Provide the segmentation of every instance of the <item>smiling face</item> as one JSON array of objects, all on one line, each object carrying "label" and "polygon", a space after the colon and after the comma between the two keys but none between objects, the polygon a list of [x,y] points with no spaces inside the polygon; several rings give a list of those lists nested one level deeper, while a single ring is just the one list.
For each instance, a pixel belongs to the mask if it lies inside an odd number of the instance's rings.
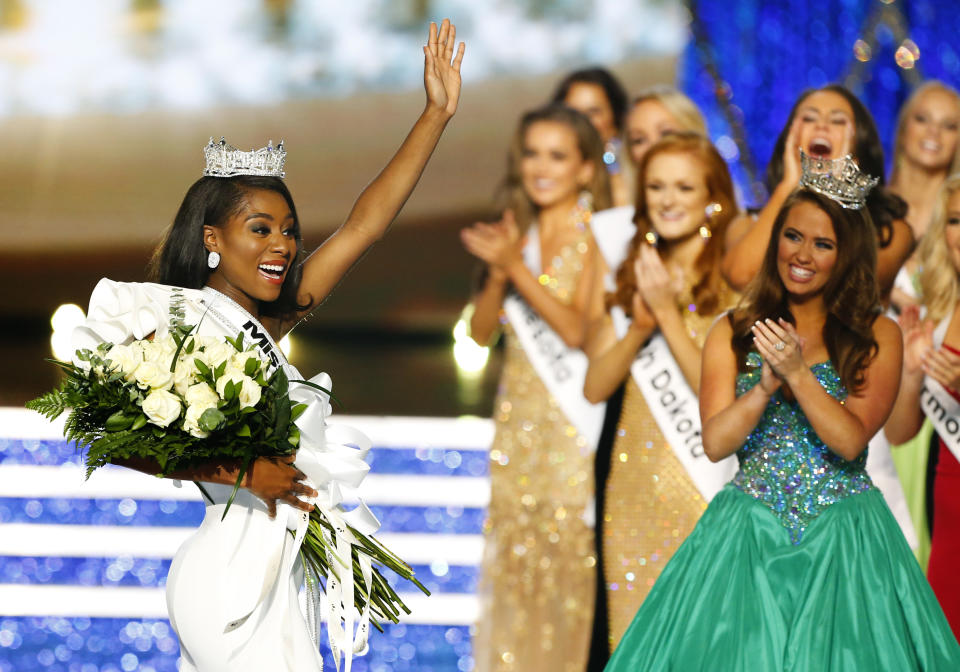
[{"label": "smiling face", "polygon": [[924,168],[931,170],[948,170],[958,147],[958,128],[960,128],[960,108],[955,98],[942,89],[933,88],[922,93],[913,104],[905,118],[902,136],[900,141],[904,158]]},{"label": "smiling face", "polygon": [[[297,254],[296,223],[287,201],[280,193],[261,189],[246,190],[240,209],[221,226],[204,226],[204,243],[207,250],[219,252],[221,259],[219,266],[212,272],[207,284],[236,300],[247,308],[256,308],[257,302],[273,302],[279,297],[282,285]],[[255,316],[257,310],[250,310]]]},{"label": "smiling face", "polygon": [[706,220],[706,209],[711,199],[704,168],[694,157],[687,153],[667,152],[653,155],[646,165],[643,185],[648,219],[653,228],[660,237],[668,241],[683,239],[697,232]]},{"label": "smiling face", "polygon": [[810,201],[798,201],[788,212],[778,239],[777,263],[778,273],[786,291],[796,299],[807,298],[820,294],[829,280],[838,257],[836,233],[829,215]]},{"label": "smiling face", "polygon": [[604,142],[608,141],[616,135],[617,131],[613,109],[604,89],[601,85],[587,82],[575,82],[570,87],[563,101],[568,106],[584,114],[591,122]]},{"label": "smiling face", "polygon": [[800,119],[800,146],[808,155],[834,159],[843,156],[845,152],[854,152],[853,142],[855,131],[854,112],[849,102],[836,91],[822,90],[813,93],[806,97],[797,108],[796,117]]},{"label": "smiling face", "polygon": [[626,119],[626,140],[629,153],[635,165],[639,165],[644,155],[651,146],[667,134],[681,130],[681,126],[675,117],[668,111],[664,105],[655,99],[643,100],[632,107]]},{"label": "smiling face", "polygon": [[593,164],[585,160],[580,151],[576,132],[568,125],[562,122],[545,120],[532,123],[524,134],[520,164],[521,182],[528,197],[540,210],[569,202],[571,207],[575,204],[580,191],[589,181],[593,173]]}]

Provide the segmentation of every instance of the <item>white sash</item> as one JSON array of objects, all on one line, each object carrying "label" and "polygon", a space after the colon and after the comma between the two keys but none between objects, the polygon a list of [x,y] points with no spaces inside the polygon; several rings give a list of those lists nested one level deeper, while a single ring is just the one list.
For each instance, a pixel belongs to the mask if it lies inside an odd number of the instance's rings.
[{"label": "white sash", "polygon": [[[631,367],[631,373],[664,437],[704,498],[708,502],[735,475],[738,465],[735,455],[731,455],[716,463],[710,461],[703,451],[698,398],[684,377],[664,337],[656,332],[640,351]],[[615,306],[610,310],[617,338],[623,338],[631,322],[621,307]]]},{"label": "white sash", "polygon": [[[210,288],[204,288],[208,315],[212,315],[223,327],[234,334],[242,331],[275,366],[282,366],[290,381],[290,396],[293,401],[307,404],[307,408],[296,421],[301,437],[295,465],[307,475],[306,484],[319,492],[318,498],[312,501],[324,514],[334,528],[334,534],[326,540],[326,547],[336,547],[336,556],[329,551],[327,559],[333,573],[327,579],[325,600],[329,639],[335,663],[339,670],[341,655],[345,658],[345,672],[351,672],[353,654],[363,655],[367,650],[370,609],[369,599],[362,614],[355,614],[353,570],[350,564],[351,546],[357,543],[347,524],[367,536],[379,530],[380,523],[359,496],[358,487],[370,469],[365,458],[372,444],[369,438],[354,428],[327,425],[326,418],[330,413],[328,395],[294,381],[302,379],[298,371],[288,363],[280,348],[262,325],[228,297]],[[295,531],[294,550],[278,574],[278,580],[289,575],[308,527],[309,515],[282,502],[277,502],[278,520],[285,509]],[[319,629],[316,619],[320,595],[308,579],[308,594],[302,605],[310,634],[318,643]],[[369,557],[361,552],[358,557],[367,590],[372,584],[372,565]],[[329,376],[322,372],[309,381],[330,390],[332,386]],[[348,512],[341,507],[346,498],[360,503]],[[344,566],[337,556],[349,564]]]},{"label": "white sash", "polygon": [[[941,384],[929,376],[925,376],[920,398],[921,408],[932,424],[936,432],[956,458],[960,461],[960,405]],[[953,316],[952,312],[939,323],[933,335],[933,344],[939,348],[942,344],[946,331]]]},{"label": "white sash", "polygon": [[635,211],[634,206],[620,206],[592,214],[591,229],[601,255],[606,263],[609,271],[605,279],[606,288],[610,291],[616,291],[615,275],[617,270],[626,257],[629,244],[635,234],[636,229],[633,219]]},{"label": "white sash", "polygon": [[[518,340],[534,369],[550,393],[557,401],[566,417],[587,440],[591,448],[595,450],[602,428],[606,403],[592,404],[583,397],[583,389],[588,363],[587,357],[581,350],[569,347],[517,292],[511,292],[504,301],[504,311],[517,336]],[[523,254],[526,266],[537,276],[541,273],[540,247],[537,229],[534,223],[528,232]]]}]

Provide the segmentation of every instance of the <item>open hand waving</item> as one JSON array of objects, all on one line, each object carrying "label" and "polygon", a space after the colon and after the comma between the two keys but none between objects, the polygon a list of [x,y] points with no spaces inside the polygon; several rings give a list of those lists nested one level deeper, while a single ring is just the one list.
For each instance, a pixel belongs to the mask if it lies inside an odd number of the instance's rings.
[{"label": "open hand waving", "polygon": [[454,57],[454,48],[457,28],[447,19],[443,19],[438,32],[437,24],[431,22],[429,30],[428,44],[423,47],[425,56],[424,71],[424,86],[426,91],[428,104],[438,108],[451,117],[456,111],[461,87],[460,67],[466,46],[461,41]]}]

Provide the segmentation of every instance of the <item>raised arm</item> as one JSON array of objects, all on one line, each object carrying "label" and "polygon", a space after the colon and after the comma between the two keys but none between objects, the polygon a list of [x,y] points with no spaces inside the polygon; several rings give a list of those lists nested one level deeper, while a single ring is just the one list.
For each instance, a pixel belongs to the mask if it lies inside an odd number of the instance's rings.
[{"label": "raised arm", "polygon": [[900,386],[893,409],[884,427],[884,432],[888,440],[895,445],[905,443],[915,436],[922,426],[924,417],[920,404],[920,395],[924,377],[923,364],[924,356],[932,347],[933,322],[920,320],[918,306],[906,306],[900,318],[900,325],[903,333],[904,349]]},{"label": "raised arm", "polygon": [[623,338],[618,340],[610,316],[606,314],[592,326],[585,350],[590,358],[583,391],[586,399],[592,403],[598,403],[609,398],[629,373],[630,368],[636,357],[637,353],[656,328],[656,322],[641,298],[639,292],[635,292],[632,306],[633,318],[629,328]]},{"label": "raised arm", "polygon": [[[520,235],[511,213],[507,210],[502,221],[495,224],[477,224],[461,231],[461,239],[468,252],[485,262],[491,267],[491,278],[506,278],[518,292],[561,338],[567,346],[581,348],[585,344],[588,326],[602,314],[603,285],[600,275],[603,268],[595,241],[590,236],[583,258],[583,266],[572,301],[568,303],[563,302],[548,291],[526,266],[523,259]],[[489,279],[487,285],[490,290],[505,291],[505,287],[492,287]],[[500,269],[502,276],[496,276],[492,269]],[[497,303],[491,300],[491,307]]]},{"label": "raised arm", "polygon": [[741,291],[757,273],[770,240],[775,220],[783,204],[798,185],[801,172],[798,146],[800,141],[800,115],[797,115],[792,124],[785,146],[783,160],[784,171],[783,178],[770,195],[769,199],[755,218],[745,214],[735,219],[729,226],[724,243],[725,249],[721,270],[728,283],[736,290]]},{"label": "raised arm", "polygon": [[782,384],[764,361],[760,382],[740,397],[736,397],[736,378],[738,371],[736,356],[731,343],[733,333],[729,318],[725,315],[716,321],[708,334],[702,354],[702,374],[699,398],[702,424],[702,441],[705,453],[710,460],[715,462],[735,453],[743,444],[760,419],[771,397]]},{"label": "raised arm", "polygon": [[465,46],[462,42],[454,55],[456,29],[448,20],[444,19],[438,31],[436,24],[431,22],[428,43],[424,48],[424,82],[427,98],[426,107],[397,152],[382,171],[361,193],[343,225],[304,261],[298,301],[308,307],[297,316],[299,320],[322,302],[346,273],[374,242],[382,238],[416,185],[446,125],[457,109],[461,83],[460,68]]},{"label": "raised arm", "polygon": [[[850,394],[842,404],[827,393],[803,359],[801,348],[796,332],[790,324],[782,320],[778,323],[768,320],[758,324],[754,332],[758,351],[789,387],[817,435],[831,451],[847,460],[855,459],[886,421],[893,407],[900,381],[903,347],[900,329],[888,318],[881,316],[874,322],[873,332],[878,348],[864,375],[864,386],[855,394]],[[778,351],[775,346],[776,342],[783,342],[786,346]]]},{"label": "raised arm", "polygon": [[904,220],[894,220],[892,228],[892,236],[888,246],[878,248],[877,265],[877,280],[881,295],[885,303],[889,302],[893,291],[896,277],[900,269],[910,256],[915,248],[915,241],[912,230]]}]

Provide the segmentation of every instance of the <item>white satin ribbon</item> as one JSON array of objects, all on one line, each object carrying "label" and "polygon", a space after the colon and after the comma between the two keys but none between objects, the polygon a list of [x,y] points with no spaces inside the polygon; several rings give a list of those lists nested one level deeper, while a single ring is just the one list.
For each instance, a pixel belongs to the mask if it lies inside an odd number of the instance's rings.
[{"label": "white satin ribbon", "polygon": [[[924,376],[920,399],[921,408],[946,446],[956,458],[960,461],[960,405],[942,385],[930,376]],[[933,346],[941,347],[948,327],[953,317],[953,310],[938,325],[933,334]]]},{"label": "white satin ribbon", "polygon": [[[326,529],[321,531],[327,548],[336,548],[335,554],[329,551],[326,557],[332,571],[326,583],[326,613],[331,650],[339,671],[341,655],[345,658],[345,672],[351,671],[353,655],[364,655],[368,645],[370,608],[369,598],[358,620],[355,613],[355,589],[352,562],[352,546],[359,545],[350,527],[365,535],[373,535],[379,528],[379,522],[359,495],[358,487],[370,469],[365,459],[372,445],[370,439],[358,430],[348,427],[327,425],[325,419],[330,411],[328,394],[306,385],[298,385],[294,379],[290,381],[290,399],[308,406],[295,423],[302,434],[295,464],[307,477],[306,483],[318,491],[314,504],[330,522],[334,531],[332,537]],[[372,588],[372,567],[370,557],[361,552],[357,557],[368,593]],[[328,375],[320,373],[309,381],[330,391],[332,384]],[[342,507],[346,500],[359,502],[353,510],[347,511]],[[316,596],[307,596],[315,613],[317,607]],[[305,615],[310,623],[310,608]],[[303,541],[298,528],[298,541]]]}]

